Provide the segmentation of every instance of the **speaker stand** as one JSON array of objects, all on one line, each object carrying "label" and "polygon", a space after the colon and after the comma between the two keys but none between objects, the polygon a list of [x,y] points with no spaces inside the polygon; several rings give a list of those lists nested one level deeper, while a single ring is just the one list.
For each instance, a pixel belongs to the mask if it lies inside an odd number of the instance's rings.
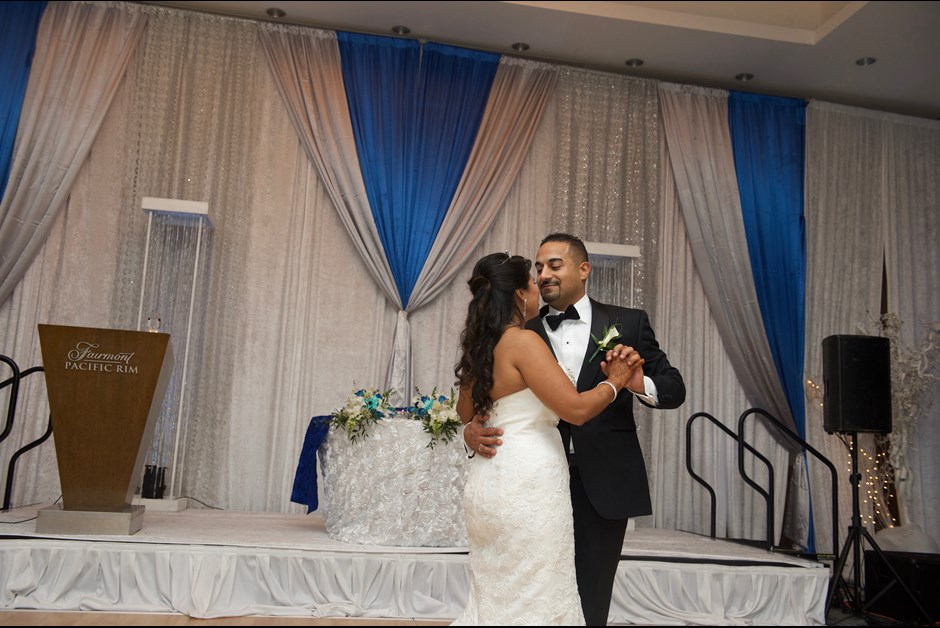
[{"label": "speaker stand", "polygon": [[[917,609],[924,621],[929,624],[931,618],[895,569],[867,529],[862,525],[858,492],[861,476],[858,472],[858,459],[857,432],[851,432],[851,445],[850,450],[852,495],[853,499],[852,522],[848,529],[848,533],[831,577],[827,598],[825,613],[827,620],[838,586],[841,584],[846,595],[851,598],[853,615],[859,617],[891,586],[897,582]],[[886,585],[863,606],[861,602],[862,588],[862,553],[861,546],[864,537],[894,577]],[[854,594],[850,592],[842,574],[850,548],[853,553]]]}]

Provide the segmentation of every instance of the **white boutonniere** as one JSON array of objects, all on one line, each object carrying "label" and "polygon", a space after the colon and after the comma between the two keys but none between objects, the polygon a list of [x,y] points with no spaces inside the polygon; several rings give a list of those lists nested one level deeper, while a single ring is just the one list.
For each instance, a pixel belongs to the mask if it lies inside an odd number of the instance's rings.
[{"label": "white boutonniere", "polygon": [[593,361],[599,352],[606,352],[612,349],[616,345],[613,341],[621,337],[619,330],[619,323],[611,326],[605,327],[603,336],[600,340],[591,333],[591,337],[595,344],[596,348],[589,361]]}]

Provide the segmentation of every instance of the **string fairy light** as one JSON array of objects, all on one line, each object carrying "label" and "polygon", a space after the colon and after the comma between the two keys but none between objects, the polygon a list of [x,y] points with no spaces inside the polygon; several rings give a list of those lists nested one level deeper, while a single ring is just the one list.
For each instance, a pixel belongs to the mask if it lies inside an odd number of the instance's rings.
[{"label": "string fairy light", "polygon": [[[888,455],[883,451],[873,454],[860,445],[858,451],[859,456],[866,461],[863,474],[865,489],[865,494],[862,498],[862,503],[866,505],[871,504],[871,513],[862,513],[861,516],[864,524],[879,528],[892,528],[900,524],[890,511],[889,505],[895,494],[891,491],[893,472]],[[851,456],[849,454],[846,460],[846,473],[851,474]]]},{"label": "string fairy light", "polygon": [[[876,439],[876,450],[874,455],[862,446],[858,445],[858,453],[863,469],[859,469],[864,487],[864,495],[859,495],[865,505],[871,504],[871,509],[866,509],[870,514],[862,514],[863,523],[877,528],[894,528],[899,522],[891,512],[890,504],[895,500],[893,477],[894,471],[886,445]],[[824,407],[823,387],[812,378],[806,378],[804,386],[808,405],[820,408]],[[851,474],[851,458],[849,444],[845,438],[840,436],[848,451],[846,462],[846,475]]]}]

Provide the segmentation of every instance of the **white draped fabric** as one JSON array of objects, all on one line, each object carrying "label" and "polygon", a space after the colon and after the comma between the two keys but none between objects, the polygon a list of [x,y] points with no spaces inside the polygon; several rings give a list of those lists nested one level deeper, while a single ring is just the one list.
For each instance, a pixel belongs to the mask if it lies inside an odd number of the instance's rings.
[{"label": "white draped fabric", "polygon": [[[940,272],[940,255],[936,247],[940,209],[940,127],[938,123],[813,101],[807,109],[806,213],[807,225],[807,323],[805,356],[807,388],[807,435],[812,445],[828,455],[840,473],[839,499],[840,545],[850,521],[852,500],[847,445],[840,437],[823,433],[822,398],[815,387],[822,383],[822,339],[833,334],[880,335],[882,268],[887,272],[887,311],[899,314],[901,351],[916,351],[940,316],[936,286]],[[904,525],[913,523],[937,542],[936,522],[940,484],[933,444],[938,442],[940,408],[936,403],[931,407],[923,406],[914,431],[903,436],[909,440],[913,491],[905,496],[903,482],[897,488]],[[821,501],[831,488],[827,473],[811,466],[817,546],[823,548],[832,542],[829,504]],[[870,526],[874,518],[873,505],[864,486],[860,492],[863,521]],[[871,435],[859,435],[862,463],[875,454]],[[910,391],[896,385],[898,373],[892,373],[894,397],[907,398]],[[922,402],[936,401],[938,389],[935,383]],[[866,481],[872,468],[865,463],[860,470]]]},{"label": "white draped fabric", "polygon": [[[388,350],[397,315],[354,246],[301,142],[264,63],[255,28],[237,20],[152,7],[150,27],[98,140],[72,192],[72,202],[18,289],[20,294],[0,312],[11,338],[33,339],[36,322],[64,321],[92,325],[129,325],[136,311],[145,222],[138,198],[144,195],[206,199],[219,214],[211,253],[211,302],[205,305],[204,363],[192,367],[199,377],[190,433],[182,446],[181,493],[224,508],[282,511],[300,508],[287,503],[296,461],[310,415],[329,413],[352,387],[382,382],[385,364],[378,358]],[[549,100],[519,174],[489,232],[468,259],[501,249],[533,256],[543,235],[557,229],[585,230],[590,238],[639,243],[650,266],[657,265],[658,220],[648,212],[657,207],[662,181],[655,173],[661,159],[656,84],[568,69],[564,89]],[[409,316],[414,336],[414,382],[423,389],[450,386],[467,296],[460,271],[434,301]],[[641,433],[653,482],[658,514],[648,524],[707,531],[690,511],[675,520],[670,514],[689,499],[683,481],[661,494],[682,467],[684,419],[693,409],[647,413]],[[13,503],[55,499],[58,493],[54,454],[49,444],[21,460]],[[667,321],[655,322],[661,343],[693,384],[699,376],[683,356],[693,354],[701,338],[687,334],[682,317],[674,317],[676,336],[663,332]],[[39,434],[45,426],[44,393],[38,386],[34,403],[19,408],[28,421],[9,442],[10,451]],[[602,107],[588,117],[571,108],[559,112],[559,93],[590,107],[591,94],[607,91]],[[642,305],[655,311],[657,275],[640,269]],[[105,288],[93,301],[86,295],[75,310],[60,297],[90,286]],[[562,152],[575,174],[558,182]],[[627,137],[607,132],[630,120]],[[605,190],[604,181],[615,185],[620,202]],[[31,355],[18,360],[38,364],[38,349]],[[721,396],[701,388],[704,398]],[[707,316],[700,308],[689,315]],[[171,78],[183,79],[170,89]],[[595,91],[577,94],[593,84]]]},{"label": "white draped fabric", "polygon": [[[321,516],[186,510],[177,514],[147,511],[143,530],[119,543],[108,537],[5,540],[0,552],[0,608],[115,612],[178,613],[204,619],[256,615],[265,616],[442,618],[456,616],[467,597],[466,557],[453,550],[384,547],[343,543],[328,538]],[[19,527],[34,528],[31,522]]]},{"label": "white draped fabric", "polygon": [[[553,188],[552,229],[577,234],[587,241],[621,244],[634,244],[640,246],[640,257],[634,261],[634,306],[648,311],[654,330],[657,324],[655,284],[656,268],[651,264],[656,258],[659,243],[657,238],[661,211],[659,199],[661,168],[659,149],[661,140],[658,96],[654,82],[595,72],[565,69],[560,77],[558,93],[557,148]],[[603,278],[599,272],[588,281],[588,291],[592,297],[610,301],[610,295],[616,293],[615,286],[603,284],[626,279],[614,276]],[[671,356],[669,343],[664,348]]]},{"label": "white draped fabric", "polygon": [[[826,435],[823,425],[823,404],[813,385],[822,386],[822,340],[833,334],[875,335],[880,311],[884,226],[880,200],[884,192],[879,146],[879,125],[861,112],[814,101],[807,109],[806,199],[805,204],[807,257],[805,375],[807,382],[806,440],[831,460],[839,474],[839,547],[851,520],[852,505],[848,448],[839,435]],[[819,551],[829,551],[832,546],[832,513],[829,498],[832,489],[829,473],[811,458],[809,463],[816,543]],[[873,445],[870,435],[861,435],[860,446],[874,456]],[[866,501],[862,506],[863,520],[871,520],[871,503]]]},{"label": "white draped fabric", "polygon": [[[40,363],[35,324],[42,322],[129,328],[135,323],[146,220],[139,198],[144,195],[208,200],[216,215],[214,247],[210,252],[210,302],[201,304],[206,320],[202,363],[190,366],[196,377],[190,435],[182,445],[181,493],[210,504],[249,510],[287,510],[297,457],[310,415],[329,413],[356,383],[380,382],[385,369],[373,361],[370,348],[388,346],[395,315],[361,263],[297,137],[262,59],[254,23],[153,7],[144,40],[72,192],[70,204],[56,222],[49,239],[12,298],[0,310],[7,354],[26,366]],[[21,459],[14,488],[15,505],[53,499],[59,494],[54,449],[47,444]],[[1,447],[5,457],[43,431],[48,416],[44,387],[32,382],[18,409],[18,425]]]},{"label": "white draped fabric", "polygon": [[[141,195],[208,200],[217,217],[210,259],[209,300],[199,306],[206,321],[201,364],[191,365],[194,376],[191,423],[181,454],[179,494],[233,510],[298,510],[289,500],[294,471],[310,416],[330,413],[353,387],[382,383],[397,315],[359,256],[297,134],[265,63],[254,22],[157,7],[146,7],[150,20],[141,46],[71,194],[71,202],[56,221],[47,242],[9,300],[0,309],[4,352],[26,367],[40,363],[35,324],[42,322],[131,328],[136,321],[146,217],[140,206]],[[547,232],[553,146],[551,129],[542,125],[532,141],[540,154],[527,158],[490,233],[471,255],[472,259],[493,250],[535,251],[539,238]],[[415,385],[425,389],[450,387],[467,296],[462,279],[449,285],[437,300],[413,314]],[[13,492],[14,505],[54,499],[60,494],[52,441],[20,459]],[[44,387],[35,378],[21,390],[17,426],[0,448],[3,459],[44,431],[48,418]]]},{"label": "white draped fabric", "polygon": [[[144,529],[118,544],[111,537],[37,539],[31,522],[2,525],[21,538],[4,540],[0,555],[0,608],[126,612],[176,612],[199,618],[233,617],[242,615],[424,619],[454,618],[466,606],[469,583],[465,548],[394,547],[343,543],[328,537],[321,515],[223,512],[190,510],[178,513],[147,512]],[[762,550],[670,530],[638,530],[627,535],[622,552],[632,559],[621,561],[614,587],[609,619],[613,624],[698,625],[822,625],[828,570],[824,566],[783,555],[769,555]],[[36,508],[21,508],[1,518],[20,520],[35,516]]]},{"label": "white draped fabric", "polygon": [[258,33],[272,76],[303,146],[315,166],[349,236],[377,284],[391,303],[401,309],[401,302],[372,216],[359,165],[358,157],[346,100],[339,50],[334,32],[305,28],[283,27],[261,24]]},{"label": "white draped fabric", "polygon": [[[40,24],[32,77],[27,91],[9,183],[0,212],[0,255],[11,255],[5,262],[0,300],[0,352],[16,361],[22,370],[42,364],[36,325],[42,323],[94,326],[110,326],[108,304],[115,286],[115,259],[103,252],[112,251],[119,239],[110,212],[101,212],[102,207],[115,207],[122,174],[112,166],[124,161],[119,136],[122,114],[113,110],[126,111],[128,94],[121,81],[143,34],[147,16],[135,7],[82,3],[51,3]],[[44,434],[50,412],[41,373],[25,379],[19,393],[16,424],[0,446],[1,474],[6,484],[7,463],[15,450]],[[60,495],[53,440],[20,458],[15,484],[11,487],[13,504],[25,504]],[[117,149],[97,162],[111,166],[90,170],[87,157],[103,145]],[[0,392],[1,407],[7,408],[10,387]]]},{"label": "white draped fabric", "polygon": [[[686,380],[687,398],[683,408],[664,412],[669,416],[649,423],[649,444],[647,457],[655,463],[649,475],[655,496],[653,522],[659,528],[688,530],[709,534],[711,502],[707,491],[686,472],[686,423],[695,412],[706,412],[735,433],[740,415],[751,406],[726,350],[698,272],[679,202],[675,179],[670,168],[664,168],[661,177],[662,222],[658,238],[661,243],[658,258],[653,265],[659,269],[655,292],[659,296],[657,335],[668,340],[671,362],[678,365]],[[691,428],[691,469],[715,489],[715,533],[718,538],[766,539],[767,508],[763,499],[743,481],[739,473],[737,447],[734,441],[705,417],[698,417]],[[746,423],[745,440],[770,460],[776,472],[774,486],[775,530],[783,513],[786,479],[780,471],[787,467],[790,455],[764,421],[753,419]],[[745,459],[749,476],[766,489],[770,488],[765,467],[748,454]],[[661,145],[663,163],[669,162],[664,141]],[[655,418],[658,412],[646,411]]]},{"label": "white draped fabric", "polygon": [[8,182],[0,207],[0,305],[4,304],[18,284],[44,242],[58,214],[65,204],[76,177],[92,145],[146,24],[146,16],[139,11],[75,2],[49,4],[40,23],[36,41],[36,50],[24,99]]},{"label": "white draped fabric", "polygon": [[[903,525],[914,524],[931,536],[935,547],[940,547],[940,461],[936,453],[940,448],[940,289],[940,128],[940,122],[883,114],[873,116],[880,120],[883,131],[885,194],[883,208],[886,233],[887,310],[900,316],[899,349],[918,356],[920,363],[915,371],[905,375],[922,381],[925,389],[914,398],[906,396],[914,390],[894,389],[893,393],[915,408],[912,429],[892,433],[892,448],[898,446],[908,464],[895,476]],[[896,411],[895,426],[904,419]]]}]

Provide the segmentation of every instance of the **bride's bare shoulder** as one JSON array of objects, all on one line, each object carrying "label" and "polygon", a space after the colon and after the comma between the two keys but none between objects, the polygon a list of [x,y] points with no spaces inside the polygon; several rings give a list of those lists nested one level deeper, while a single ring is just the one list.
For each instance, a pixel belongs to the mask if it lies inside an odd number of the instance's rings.
[{"label": "bride's bare shoulder", "polygon": [[513,343],[527,343],[536,342],[544,344],[544,342],[538,334],[534,331],[516,326],[508,328],[504,333],[503,338]]},{"label": "bride's bare shoulder", "polygon": [[513,352],[520,352],[525,355],[530,356],[537,355],[542,352],[548,352],[548,346],[542,338],[534,331],[518,327],[513,327],[506,330],[500,342],[505,348]]}]

